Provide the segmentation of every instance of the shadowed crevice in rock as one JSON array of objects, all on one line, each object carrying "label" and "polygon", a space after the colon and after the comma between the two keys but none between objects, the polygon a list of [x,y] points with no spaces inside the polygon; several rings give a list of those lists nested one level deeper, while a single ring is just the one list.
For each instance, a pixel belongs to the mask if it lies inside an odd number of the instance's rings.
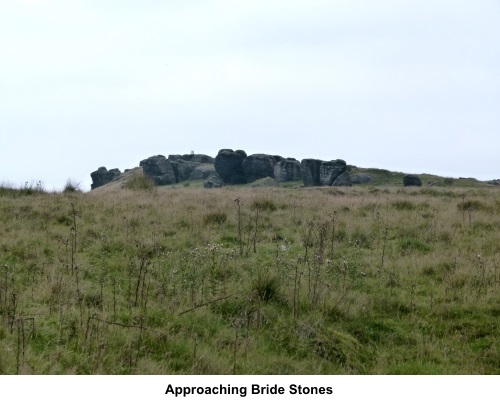
[{"label": "shadowed crevice in rock", "polygon": [[296,160],[292,158],[287,158],[287,159],[280,161],[275,165],[274,170],[274,177],[277,182],[281,182],[298,181],[302,180],[301,164]]},{"label": "shadowed crevice in rock", "polygon": [[301,167],[302,177],[304,184],[304,186],[308,187],[313,186],[321,186],[320,175],[320,168],[323,161],[316,159],[303,159],[301,162]]},{"label": "shadowed crevice in rock", "polygon": [[321,163],[320,168],[320,185],[325,186],[332,186],[333,184],[339,176],[346,172],[347,168],[346,161],[339,159],[331,161],[325,161]]}]

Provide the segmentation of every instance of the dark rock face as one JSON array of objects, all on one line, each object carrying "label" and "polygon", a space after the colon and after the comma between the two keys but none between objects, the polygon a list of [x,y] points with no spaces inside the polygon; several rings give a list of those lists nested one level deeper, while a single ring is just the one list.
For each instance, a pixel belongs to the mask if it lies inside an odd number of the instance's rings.
[{"label": "dark rock face", "polygon": [[421,187],[422,185],[422,183],[419,177],[415,175],[408,174],[403,177],[403,185],[406,187],[412,186]]},{"label": "dark rock face", "polygon": [[219,188],[223,186],[223,182],[221,178],[216,174],[212,174],[203,182],[204,188]]},{"label": "dark rock face", "polygon": [[104,185],[112,181],[118,177],[121,173],[119,169],[112,169],[108,171],[105,167],[99,167],[98,170],[91,173],[92,182],[91,187],[92,190],[96,188]]},{"label": "dark rock face", "polygon": [[342,160],[338,159],[337,160],[331,161],[322,162],[319,169],[320,183],[323,186],[331,186],[336,179],[343,173],[346,171],[346,162]]},{"label": "dark rock face", "polygon": [[373,179],[371,175],[365,174],[360,173],[358,174],[354,174],[350,176],[352,184],[362,184],[371,182]]},{"label": "dark rock face", "polygon": [[[162,155],[153,156],[141,161],[140,166],[146,176],[152,179],[157,186],[168,185],[191,180],[205,180],[204,184],[205,188],[219,187],[224,185],[252,183],[256,182],[260,185],[280,184],[280,182],[303,181],[305,186],[346,186],[373,180],[369,175],[355,175],[351,178],[346,162],[342,160],[323,161],[316,159],[305,159],[300,162],[293,158],[285,158],[279,155],[259,154],[248,155],[244,150],[221,149],[215,158],[202,154],[168,154],[168,159]],[[93,182],[92,189],[103,185],[115,180],[121,173],[117,168],[108,171],[104,166],[91,174]]]},{"label": "dark rock face", "polygon": [[274,168],[274,177],[277,182],[298,181],[302,180],[302,176],[301,167],[300,163],[296,159],[287,158],[286,160],[282,160],[277,163]]},{"label": "dark rock face", "polygon": [[215,160],[209,156],[199,154],[197,155],[194,154],[190,155],[169,155],[168,160],[162,155],[153,156],[140,162],[140,166],[143,168],[145,175],[151,178],[159,186],[164,185],[173,184],[189,180],[202,179],[206,178],[211,174],[215,173],[215,169],[213,168],[213,164],[209,163]]},{"label": "dark rock face", "polygon": [[274,157],[266,154],[254,154],[246,157],[242,164],[243,171],[245,175],[247,183],[249,183],[262,178],[269,177],[274,178],[274,168],[276,161]]},{"label": "dark rock face", "polygon": [[335,187],[348,186],[352,186],[352,183],[351,178],[349,172],[345,171],[346,172],[341,173],[333,182],[331,185]]},{"label": "dark rock face", "polygon": [[173,184],[177,183],[177,179],[173,164],[162,155],[157,155],[141,161],[140,165],[143,169],[145,175],[153,180],[157,186]]},{"label": "dark rock face", "polygon": [[200,164],[193,170],[189,178],[189,180],[197,180],[208,179],[208,177],[212,175],[216,175],[216,173],[215,168],[213,164]]},{"label": "dark rock face", "polygon": [[185,181],[189,179],[192,173],[199,164],[195,162],[182,160],[178,160],[171,163],[174,170],[175,175],[177,183]]},{"label": "dark rock face", "polygon": [[213,164],[215,160],[214,158],[204,154],[186,154],[182,155],[170,155],[168,156],[168,160],[173,161],[183,160],[184,161],[195,162],[201,164],[209,163]]},{"label": "dark rock face", "polygon": [[234,151],[230,149],[221,149],[215,159],[215,163],[214,164],[216,172],[225,184],[243,184],[247,183],[245,174],[243,170],[243,162],[247,155],[244,151]]},{"label": "dark rock face", "polygon": [[196,162],[202,164],[214,164],[215,160],[213,157],[207,155],[201,154],[193,154],[192,157],[191,161],[194,162]]},{"label": "dark rock face", "polygon": [[340,159],[329,161],[323,161],[315,159],[305,159],[301,161],[302,178],[304,182],[304,186],[331,186],[338,177],[348,169],[345,161]]},{"label": "dark rock face", "polygon": [[321,185],[320,180],[320,167],[323,161],[315,159],[303,159],[301,162],[301,166],[302,178],[304,182],[304,186],[308,187],[311,186],[317,186]]}]

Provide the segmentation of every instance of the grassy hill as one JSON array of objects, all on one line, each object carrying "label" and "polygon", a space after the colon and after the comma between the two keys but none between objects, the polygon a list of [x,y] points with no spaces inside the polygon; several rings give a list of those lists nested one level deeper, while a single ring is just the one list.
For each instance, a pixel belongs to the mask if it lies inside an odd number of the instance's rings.
[{"label": "grassy hill", "polygon": [[[349,188],[260,187],[230,187],[208,190],[195,183],[159,188],[136,179],[135,187],[104,187],[89,193],[46,193],[41,189],[22,190],[0,189],[0,373],[7,374],[453,374],[500,373],[500,266],[500,189],[457,179],[437,187],[401,188],[402,176],[380,170],[355,168],[376,178],[371,184]],[[447,180],[421,176],[424,184]]]},{"label": "grassy hill", "polygon": [[[373,168],[363,168],[353,167],[349,170],[351,174],[366,174],[372,177],[373,181],[363,184],[363,186],[402,186],[405,173]],[[459,187],[489,187],[489,185],[484,182],[471,178],[450,178],[428,174],[418,174],[418,176],[421,180],[423,185],[428,186],[448,187],[452,186]]]}]

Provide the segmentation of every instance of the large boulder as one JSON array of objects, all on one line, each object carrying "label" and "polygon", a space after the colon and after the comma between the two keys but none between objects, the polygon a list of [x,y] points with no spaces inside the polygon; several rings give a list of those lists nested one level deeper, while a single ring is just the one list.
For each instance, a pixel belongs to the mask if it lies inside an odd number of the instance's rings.
[{"label": "large boulder", "polygon": [[414,186],[419,187],[423,186],[422,185],[422,183],[419,177],[415,175],[409,174],[408,174],[403,177],[403,185],[406,187]]},{"label": "large boulder", "polygon": [[277,163],[274,168],[274,177],[277,182],[299,181],[302,180],[302,176],[301,167],[300,163],[296,160],[292,158],[287,158],[286,160],[282,160]]},{"label": "large boulder", "polygon": [[361,184],[368,183],[372,181],[373,181],[373,177],[367,174],[361,173],[357,173],[359,174],[353,174],[350,176],[352,184]]},{"label": "large boulder", "polygon": [[345,171],[338,176],[336,178],[331,185],[335,187],[346,186],[352,186],[351,176],[350,176],[349,172]]},{"label": "large boulder", "polygon": [[303,159],[301,162],[301,169],[304,186],[332,186],[335,180],[343,173],[347,171],[347,166],[345,161],[340,159],[329,161],[325,161],[314,159]]},{"label": "large boulder", "polygon": [[304,186],[308,187],[311,186],[317,186],[321,185],[320,180],[320,169],[322,162],[321,160],[313,159],[303,159],[301,162],[301,166],[302,178],[304,182]]},{"label": "large boulder", "polygon": [[177,160],[172,162],[172,167],[173,167],[177,183],[185,181],[189,179],[192,173],[199,164],[195,162],[182,160]]},{"label": "large boulder", "polygon": [[266,154],[252,154],[245,158],[242,164],[243,171],[245,175],[247,183],[255,182],[254,181],[259,179],[268,177],[273,178],[274,176],[274,168],[276,161],[274,157]]},{"label": "large boulder", "polygon": [[336,179],[343,173],[346,171],[347,168],[346,161],[339,159],[331,161],[326,161],[321,163],[319,171],[320,181],[320,185],[325,186],[331,186]]},{"label": "large boulder", "polygon": [[213,164],[200,164],[193,170],[189,178],[189,180],[199,180],[206,179],[212,175],[216,175],[216,173],[215,168]]},{"label": "large boulder", "polygon": [[219,151],[214,164],[216,172],[225,184],[244,184],[247,182],[243,168],[243,161],[247,156],[245,152],[240,150],[234,151],[230,149],[223,149]]},{"label": "large boulder", "polygon": [[171,161],[167,160],[165,156],[161,155],[156,155],[158,156],[153,156],[141,161],[140,165],[143,169],[145,175],[153,180],[155,184],[159,186],[163,185],[174,184],[177,182],[177,178],[174,167]]},{"label": "large boulder", "polygon": [[205,180],[203,184],[204,188],[218,188],[222,187],[223,183],[222,179],[216,174],[212,174]]},{"label": "large boulder", "polygon": [[167,159],[170,161],[185,160],[190,160],[190,158],[188,159],[184,159],[183,156],[191,156],[189,155],[171,154],[169,154]]},{"label": "large boulder", "polygon": [[106,167],[99,167],[98,169],[90,174],[92,179],[91,190],[104,185],[116,179],[121,173],[119,169],[115,168],[116,169],[107,170]]}]

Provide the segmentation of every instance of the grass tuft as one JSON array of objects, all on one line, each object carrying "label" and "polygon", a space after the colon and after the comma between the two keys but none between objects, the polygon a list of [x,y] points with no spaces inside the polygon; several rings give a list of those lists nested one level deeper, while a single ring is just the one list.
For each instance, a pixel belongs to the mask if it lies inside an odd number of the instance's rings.
[{"label": "grass tuft", "polygon": [[205,214],[203,218],[203,224],[206,225],[221,225],[225,223],[227,219],[227,214],[223,212],[213,212],[211,213]]},{"label": "grass tuft", "polygon": [[271,212],[276,211],[278,207],[277,206],[274,201],[271,200],[267,198],[257,198],[259,199],[254,199],[250,205],[250,208],[253,210],[266,211]]},{"label": "grass tuft", "polygon": [[155,187],[154,181],[142,173],[135,173],[130,177],[125,184],[125,188],[135,191],[154,191]]},{"label": "grass tuft", "polygon": [[68,179],[66,182],[65,187],[64,185],[63,193],[70,193],[81,192],[81,183],[76,181],[72,179]]}]

